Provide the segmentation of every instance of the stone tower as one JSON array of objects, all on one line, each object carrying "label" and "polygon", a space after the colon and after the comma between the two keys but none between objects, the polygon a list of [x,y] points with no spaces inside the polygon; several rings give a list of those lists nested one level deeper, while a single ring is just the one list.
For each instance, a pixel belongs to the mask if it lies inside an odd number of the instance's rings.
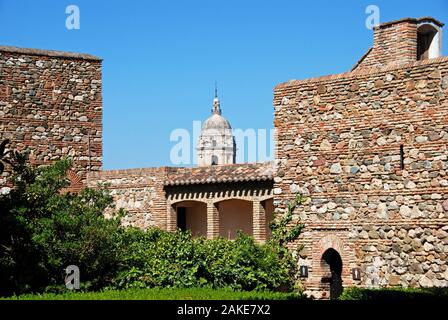
[{"label": "stone tower", "polygon": [[198,142],[197,147],[197,161],[199,166],[203,166],[229,164],[234,164],[236,161],[236,145],[230,124],[221,114],[220,102],[217,94],[217,90],[215,87],[215,96],[213,103],[212,115],[204,122]]}]

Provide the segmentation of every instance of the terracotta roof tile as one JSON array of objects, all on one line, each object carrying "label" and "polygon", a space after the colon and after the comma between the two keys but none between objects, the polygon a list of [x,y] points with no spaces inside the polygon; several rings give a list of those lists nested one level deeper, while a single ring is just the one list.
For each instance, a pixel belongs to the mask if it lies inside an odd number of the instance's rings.
[{"label": "terracotta roof tile", "polygon": [[164,184],[167,186],[212,183],[240,182],[249,181],[264,181],[273,179],[274,166],[274,162],[266,162],[262,163],[238,164],[212,166],[189,168],[169,168],[167,173],[168,179]]}]

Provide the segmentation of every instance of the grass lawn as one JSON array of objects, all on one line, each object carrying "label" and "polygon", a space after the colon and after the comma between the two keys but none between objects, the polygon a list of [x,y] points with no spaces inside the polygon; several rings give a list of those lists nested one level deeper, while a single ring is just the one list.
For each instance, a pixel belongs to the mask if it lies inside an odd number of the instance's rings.
[{"label": "grass lawn", "polygon": [[386,301],[409,300],[417,300],[421,301],[423,300],[427,301],[442,300],[448,301],[448,287],[435,287],[431,288],[386,288],[376,289],[354,288],[349,288],[345,289],[339,300],[363,300]]},{"label": "grass lawn", "polygon": [[301,299],[300,295],[296,293],[286,293],[263,291],[234,291],[227,289],[219,289],[217,290],[205,288],[176,289],[164,288],[153,288],[151,289],[110,290],[99,292],[70,292],[59,294],[33,294],[3,298],[10,300],[296,300]]}]

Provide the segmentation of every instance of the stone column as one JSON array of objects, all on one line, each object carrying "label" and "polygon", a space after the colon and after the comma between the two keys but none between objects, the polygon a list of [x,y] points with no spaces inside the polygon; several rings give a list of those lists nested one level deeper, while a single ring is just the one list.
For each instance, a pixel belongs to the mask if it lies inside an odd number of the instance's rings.
[{"label": "stone column", "polygon": [[257,199],[253,201],[253,236],[255,240],[259,243],[262,243],[266,241],[266,214],[265,209],[262,204],[262,202]]},{"label": "stone column", "polygon": [[218,237],[219,235],[219,212],[217,207],[218,206],[211,202],[207,202],[207,239],[214,239]]},{"label": "stone column", "polygon": [[167,227],[167,231],[173,232],[177,230],[177,211],[169,202],[167,205],[167,224],[166,222]]}]

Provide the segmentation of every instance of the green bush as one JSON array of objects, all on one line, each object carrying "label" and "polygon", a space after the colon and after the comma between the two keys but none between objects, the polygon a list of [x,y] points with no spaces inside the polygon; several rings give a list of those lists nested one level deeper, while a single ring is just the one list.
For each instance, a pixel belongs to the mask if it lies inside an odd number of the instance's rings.
[{"label": "green bush", "polygon": [[104,190],[85,189],[77,195],[60,191],[69,185],[65,175],[72,164],[67,159],[56,162],[50,166],[35,169],[28,166],[24,155],[15,152],[11,161],[14,171],[14,187],[10,193],[0,197],[0,295],[17,294],[28,292],[37,292],[45,290],[64,290],[65,267],[74,264],[80,268],[83,285],[95,289],[101,288],[110,281],[116,272],[119,252],[117,244],[121,229],[119,219],[104,219],[104,209],[112,204],[112,197]]},{"label": "green bush", "polygon": [[407,300],[440,300],[438,299],[448,300],[448,287],[440,288],[391,288],[369,289],[353,287],[345,289],[339,299],[342,300],[382,300],[386,301]]},{"label": "green bush", "polygon": [[231,241],[221,238],[210,240],[203,238],[193,238],[189,232],[167,232],[156,229],[150,229],[146,231],[130,228],[124,232],[120,242],[121,256],[120,270],[111,287],[118,289],[164,287],[187,288],[192,287],[231,288],[235,290],[280,290],[291,291],[295,286],[295,278],[297,265],[292,253],[285,245],[296,240],[304,226],[298,221],[293,221],[293,212],[296,207],[304,203],[307,199],[298,194],[288,205],[287,212],[281,217],[275,219],[271,226],[273,233],[272,239],[265,244],[256,244],[252,237],[239,233],[235,240]]},{"label": "green bush", "polygon": [[167,232],[156,229],[150,229],[146,231],[135,229],[128,229],[123,235],[121,242],[122,256],[120,271],[112,286],[117,289],[163,287],[175,287],[182,288],[207,286],[215,288],[227,287],[238,290],[260,290],[269,289],[273,290],[283,286],[290,288],[292,284],[288,267],[291,262],[286,265],[279,257],[273,244],[257,245],[252,238],[239,232],[237,239],[233,241],[222,239],[207,240],[203,238],[193,238],[189,232]]},{"label": "green bush", "polygon": [[[76,195],[62,191],[70,184],[66,178],[71,162],[66,158],[44,167],[34,168],[28,164],[26,155],[15,152],[3,153],[1,160],[12,166],[14,187],[9,194],[0,195],[0,295],[20,294],[34,292],[60,292],[66,290],[64,286],[65,267],[75,265],[80,268],[83,290],[98,290],[106,287],[120,289],[165,287],[180,288],[205,287],[214,288],[230,288],[234,290],[289,290],[293,289],[296,263],[286,244],[296,239],[304,225],[292,223],[292,211],[305,200],[299,195],[288,205],[288,213],[272,224],[273,239],[264,245],[256,244],[252,237],[239,233],[236,240],[193,238],[189,232],[166,232],[154,228],[144,231],[133,228],[125,229],[120,226],[120,219],[125,212],[118,212],[113,219],[105,219],[104,210],[113,204],[113,199],[106,189],[95,190],[87,188]],[[0,149],[6,148],[3,142]]]},{"label": "green bush", "polygon": [[270,243],[262,245],[256,244],[252,237],[239,233],[237,238],[233,241],[229,241],[221,238],[214,240],[198,240],[196,241],[204,247],[205,254],[203,259],[205,264],[203,277],[215,287],[229,286],[235,289],[242,290],[262,290],[267,289],[274,290],[284,286],[291,287],[292,283],[289,274],[289,269],[279,257],[275,246]]}]

